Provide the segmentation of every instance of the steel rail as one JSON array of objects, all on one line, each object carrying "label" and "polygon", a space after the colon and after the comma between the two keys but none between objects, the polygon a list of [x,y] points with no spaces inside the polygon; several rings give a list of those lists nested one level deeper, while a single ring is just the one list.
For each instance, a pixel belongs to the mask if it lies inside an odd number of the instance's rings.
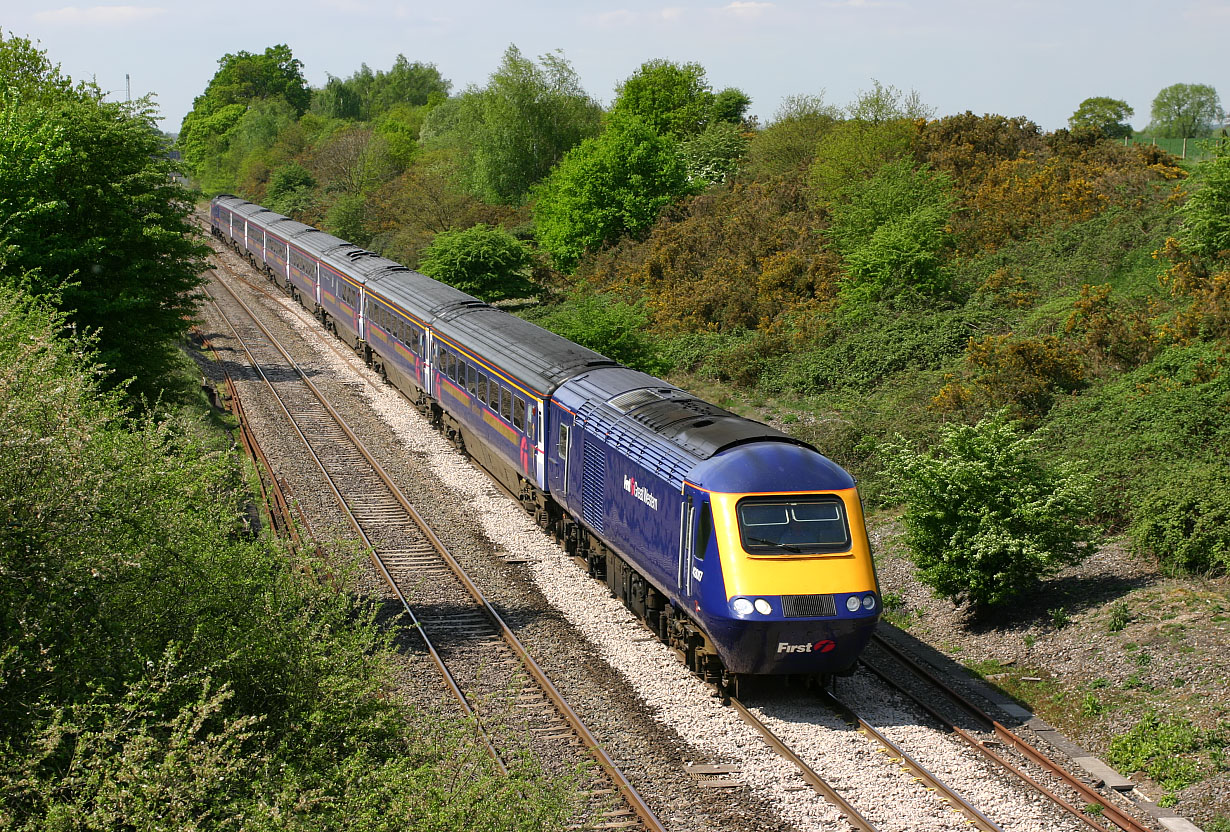
[{"label": "steel rail", "polygon": [[[442,676],[449,691],[462,707],[464,713],[473,720],[481,739],[502,775],[508,775],[507,767],[482,725],[481,721],[411,608],[407,599],[375,552],[372,542],[361,527],[343,496],[275,387],[243,338],[209,292],[205,289],[205,294],[212,301],[256,372],[272,393],[276,402],[313,460],[319,468],[330,490],[352,526],[359,535],[371,554],[371,558],[385,582],[394,593]],[[300,370],[242,300],[223,281],[218,281],[249,315],[257,326],[292,365],[309,387],[313,387]]]},{"label": "steel rail", "polygon": [[860,832],[877,832],[876,827],[776,735],[753,713],[741,701],[734,697],[730,697],[729,702],[743,720],[753,727],[778,754],[784,757],[798,768],[806,782],[837,808],[849,823]]},{"label": "steel rail", "polygon": [[872,639],[882,648],[921,678],[939,688],[971,716],[983,724],[1007,745],[1014,748],[1028,759],[1051,773],[1082,796],[1088,803],[1102,806],[1103,816],[1125,832],[1153,832],[1150,828],[1108,801],[1106,797],[1100,794],[987,713],[898,647],[876,633]]},{"label": "steel rail", "polygon": [[969,745],[986,756],[998,765],[1009,771],[1038,792],[1051,800],[1098,832],[1107,832],[1107,828],[1097,823],[1082,811],[1032,778],[1028,774],[947,717],[904,686],[891,679],[884,671],[867,661],[865,657],[859,660],[862,666],[890,687],[907,697],[939,723],[947,728]]},{"label": "steel rail", "polygon": [[859,716],[850,708],[835,697],[832,693],[821,691],[819,697],[869,735],[931,789],[939,793],[942,799],[955,809],[966,816],[970,823],[985,832],[1004,832],[1001,828],[930,771],[916,761],[899,746]]},{"label": "steel rail", "polygon": [[[366,460],[376,475],[423,533],[484,613],[560,713],[578,735],[587,749],[610,778],[639,819],[649,830],[663,830],[662,824],[605,750],[502,618],[404,494],[324,396],[238,296],[222,281],[225,288],[246,311],[321,404]],[[374,560],[380,560],[364,533],[363,538]],[[392,584],[392,579],[382,562],[379,567],[386,581]],[[413,614],[400,590],[395,590],[413,620]],[[345,502],[331,479],[330,486],[339,502]],[[423,638],[428,640],[422,627],[418,626]]]}]

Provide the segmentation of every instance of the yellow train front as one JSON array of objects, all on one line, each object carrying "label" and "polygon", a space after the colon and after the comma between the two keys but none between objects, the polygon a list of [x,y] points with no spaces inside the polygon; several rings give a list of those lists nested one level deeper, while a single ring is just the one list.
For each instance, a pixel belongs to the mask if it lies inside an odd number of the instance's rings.
[{"label": "yellow train front", "polygon": [[862,510],[853,477],[811,447],[768,426],[738,416],[652,377],[624,368],[602,368],[573,377],[554,392],[548,414],[547,479],[552,499],[564,510],[558,524],[573,551],[588,558],[592,573],[604,575],[613,593],[668,642],[685,653],[689,664],[706,678],[771,674],[832,675],[849,671],[870,638],[882,610]]},{"label": "yellow train front", "polygon": [[712,517],[697,531],[713,530],[702,546],[699,533],[690,563],[691,585],[686,587],[693,614],[705,630],[727,673],[752,675],[773,674],[832,675],[849,671],[869,640],[882,610],[859,496],[850,474],[810,448],[778,441],[763,441],[739,445],[714,456],[694,469],[684,487],[684,498]]}]

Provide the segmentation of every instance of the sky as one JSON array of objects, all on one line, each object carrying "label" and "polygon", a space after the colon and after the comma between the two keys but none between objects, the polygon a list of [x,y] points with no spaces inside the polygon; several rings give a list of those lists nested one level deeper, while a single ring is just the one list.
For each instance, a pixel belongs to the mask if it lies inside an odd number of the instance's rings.
[{"label": "sky", "polygon": [[1151,102],[1160,89],[1175,83],[1211,84],[1230,109],[1230,0],[652,0],[516,0],[294,0],[201,1],[161,0],[131,5],[65,5],[63,0],[0,0],[0,29],[35,41],[74,80],[93,79],[115,99],[124,99],[127,73],[134,98],[154,92],[167,132],[176,132],[194,97],[204,90],[224,54],[286,43],[301,62],[309,85],[322,86],[330,75],[346,78],[365,63],[374,70],[390,68],[398,54],[436,66],[457,92],[471,85],[483,86],[510,44],[531,58],[561,49],[592,98],[609,105],[617,85],[648,59],[701,63],[714,90],[737,86],[752,98],[751,112],[767,123],[788,95],[822,95],[826,103],[844,107],[877,82],[915,92],[937,117],[968,111],[1028,117],[1046,130],[1060,129],[1085,97],[1104,96],[1124,100],[1136,111],[1130,122],[1139,130],[1149,122]]}]

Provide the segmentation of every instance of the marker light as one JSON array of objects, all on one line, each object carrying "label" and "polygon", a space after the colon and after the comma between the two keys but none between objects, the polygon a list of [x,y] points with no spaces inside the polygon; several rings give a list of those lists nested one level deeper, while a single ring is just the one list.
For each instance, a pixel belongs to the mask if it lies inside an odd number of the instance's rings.
[{"label": "marker light", "polygon": [[870,611],[874,609],[876,605],[876,596],[873,594],[868,594],[862,598],[862,605],[865,610]]},{"label": "marker light", "polygon": [[846,605],[848,612],[854,612],[858,611],[861,605],[860,597],[852,595],[847,598]]},{"label": "marker light", "polygon": [[732,603],[732,607],[735,612],[740,615],[750,615],[753,610],[753,605],[751,601],[745,598],[738,598]]},{"label": "marker light", "polygon": [[754,604],[756,611],[763,615],[768,615],[772,612],[772,608],[769,602],[764,599],[757,599]]}]

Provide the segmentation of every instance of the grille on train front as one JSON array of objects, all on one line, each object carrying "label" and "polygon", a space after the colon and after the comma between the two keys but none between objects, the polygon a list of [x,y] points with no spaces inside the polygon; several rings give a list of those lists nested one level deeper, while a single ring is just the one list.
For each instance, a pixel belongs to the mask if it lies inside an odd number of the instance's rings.
[{"label": "grille on train front", "polygon": [[834,596],[830,594],[817,594],[813,595],[782,595],[783,615],[787,618],[812,617],[830,617],[836,615],[836,609]]}]

